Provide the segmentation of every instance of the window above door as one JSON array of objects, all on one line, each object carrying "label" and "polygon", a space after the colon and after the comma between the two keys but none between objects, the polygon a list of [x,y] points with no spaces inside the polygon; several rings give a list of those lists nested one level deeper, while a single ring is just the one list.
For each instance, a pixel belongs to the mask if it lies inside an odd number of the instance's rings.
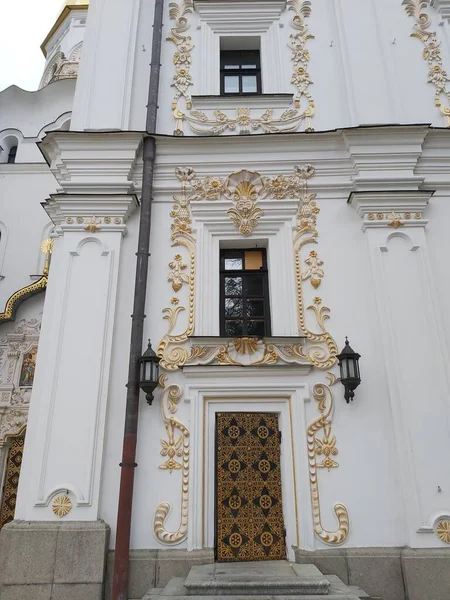
[{"label": "window above door", "polygon": [[220,266],[221,276],[220,287],[220,335],[224,337],[233,337],[250,336],[263,337],[271,335],[270,312],[268,286],[268,276],[266,250],[262,249],[253,249],[235,250],[223,249],[220,253]]}]

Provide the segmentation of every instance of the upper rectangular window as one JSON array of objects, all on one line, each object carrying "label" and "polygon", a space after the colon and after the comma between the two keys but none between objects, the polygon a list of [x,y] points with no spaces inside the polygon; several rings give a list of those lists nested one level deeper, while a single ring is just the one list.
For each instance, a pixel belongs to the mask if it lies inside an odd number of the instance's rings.
[{"label": "upper rectangular window", "polygon": [[221,68],[221,95],[253,95],[262,93],[261,80],[260,50],[221,50],[220,58]]},{"label": "upper rectangular window", "polygon": [[220,302],[221,320],[220,318],[221,337],[255,336],[262,337],[271,335],[269,298],[268,291],[268,277],[266,253],[266,249],[249,249],[247,250],[222,250],[220,254],[221,279]]}]

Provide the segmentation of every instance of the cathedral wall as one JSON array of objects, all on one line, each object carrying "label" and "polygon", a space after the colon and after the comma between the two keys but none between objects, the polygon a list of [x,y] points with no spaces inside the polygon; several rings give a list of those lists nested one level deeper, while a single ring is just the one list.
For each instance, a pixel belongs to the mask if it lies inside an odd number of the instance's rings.
[{"label": "cathedral wall", "polygon": [[[291,174],[294,167],[311,163],[317,171],[308,181],[308,192],[317,194],[317,250],[326,273],[317,289],[304,282],[305,306],[314,306],[315,297],[332,312],[326,327],[340,348],[346,334],[361,355],[362,382],[351,405],[346,405],[341,384],[331,386],[334,398],[332,430],[339,453],[334,458],[340,467],[319,470],[320,502],[323,528],[333,531],[337,525],[332,506],[341,501],[347,508],[351,526],[345,547],[377,546],[436,545],[436,537],[409,531],[404,484],[405,462],[401,455],[400,421],[394,416],[400,402],[392,387],[390,365],[398,359],[385,347],[394,323],[383,312],[388,295],[381,296],[368,238],[371,215],[363,222],[354,206],[347,202],[356,180],[362,190],[369,172],[372,186],[383,196],[394,186],[400,194],[416,196],[411,184],[420,175],[427,182],[423,187],[433,188],[437,183],[428,162],[436,141],[432,135],[417,153],[412,141],[426,134],[426,129],[386,131],[381,160],[379,148],[370,171],[355,176],[354,168],[362,149],[345,133],[297,138],[240,139],[237,146],[232,139],[196,141],[158,141],[145,333],[156,347],[166,334],[171,309],[183,307],[173,333],[182,334],[188,319],[189,294],[186,284],[175,294],[168,276],[176,253],[189,263],[187,248],[170,241],[174,197],[180,197],[181,189],[175,169],[190,166],[198,177],[222,178],[243,168],[270,177]],[[180,385],[183,394],[176,408],[176,418],[191,431],[188,532],[181,540],[162,542],[155,537],[155,514],[161,502],[168,502],[171,508],[163,529],[175,533],[180,525],[182,475],[179,469],[160,469],[168,459],[160,454],[168,437],[161,411],[163,391],[157,390],[151,408],[141,397],[135,496],[133,512],[132,549],[185,548],[191,550],[212,546],[210,537],[202,531],[202,485],[201,405],[206,396],[217,394],[233,399],[239,387],[249,396],[264,395],[264,385],[279,394],[290,382],[299,395],[295,400],[298,432],[295,450],[299,545],[306,549],[324,549],[328,545],[313,534],[306,429],[318,416],[313,385],[327,382],[327,371],[337,374],[336,368],[323,369],[288,366],[277,375],[276,367],[259,367],[260,371],[210,364],[204,367],[200,365],[165,371],[169,385]],[[218,336],[217,276],[217,243],[205,233],[211,227],[219,238],[237,247],[241,244],[266,243],[271,261],[295,229],[296,202],[286,199],[259,201],[264,212],[250,236],[242,236],[227,216],[231,203],[223,198],[192,201],[192,230],[196,236],[195,335],[203,336],[199,342],[194,339],[186,345],[207,343],[205,336]],[[121,432],[124,408],[129,316],[121,307],[130,306],[137,224],[135,215],[123,244],[107,426],[103,487],[100,515],[112,526],[111,548],[114,542]],[[449,211],[444,188],[430,199],[426,212],[427,266],[423,268],[437,285],[435,317],[441,322],[439,309],[450,295],[438,256],[445,242],[445,229],[439,226]],[[272,335],[297,335],[293,263],[270,262]],[[420,499],[422,524],[425,529],[446,504],[438,466],[419,460],[414,467],[417,477],[428,479]],[[427,303],[415,293],[404,307],[405,317],[400,324],[405,336],[410,323],[420,323],[421,335],[434,337],[423,328],[429,320]],[[428,382],[431,403],[419,420],[410,424],[425,449],[434,435],[419,426],[420,419],[432,418],[432,410],[443,410],[438,389]],[[405,362],[399,366],[406,390],[414,379]],[[278,238],[271,229],[273,222],[287,222],[287,230]],[[393,183],[391,170],[383,166],[386,158],[399,164]],[[363,133],[372,149],[375,143],[376,130]],[[396,231],[383,220],[383,240]],[[423,396],[409,398],[420,415]],[[443,343],[449,326],[444,317],[439,334]],[[307,319],[310,330],[318,330],[310,309]],[[411,154],[411,171],[403,168]],[[403,274],[393,262],[400,282]],[[411,290],[408,276],[402,285]],[[446,418],[440,424],[444,436]],[[387,295],[392,284],[385,281]],[[277,279],[279,270],[287,277]],[[276,314],[284,315],[277,324]]]}]

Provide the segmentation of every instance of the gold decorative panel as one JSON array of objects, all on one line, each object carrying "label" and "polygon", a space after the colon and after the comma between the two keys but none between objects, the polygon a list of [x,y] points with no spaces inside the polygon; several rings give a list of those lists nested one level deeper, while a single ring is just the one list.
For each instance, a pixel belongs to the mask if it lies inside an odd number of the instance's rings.
[{"label": "gold decorative panel", "polygon": [[0,511],[0,528],[14,519],[19,479],[23,455],[24,439],[17,437],[13,439],[8,455],[4,486]]},{"label": "gold decorative panel", "polygon": [[281,560],[286,558],[282,503],[280,457],[280,442],[278,422],[278,415],[263,413],[221,413],[216,416],[216,547],[217,561]]}]

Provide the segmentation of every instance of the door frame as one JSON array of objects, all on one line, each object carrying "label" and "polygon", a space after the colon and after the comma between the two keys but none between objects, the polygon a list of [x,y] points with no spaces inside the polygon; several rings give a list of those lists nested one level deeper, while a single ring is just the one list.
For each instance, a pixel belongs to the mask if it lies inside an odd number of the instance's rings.
[{"label": "door frame", "polygon": [[[239,369],[230,368],[224,380],[211,366],[206,374],[202,370],[203,383],[192,383],[186,387],[186,400],[191,406],[190,422],[191,426],[192,459],[190,477],[189,511],[191,516],[188,537],[188,550],[214,547],[215,511],[215,412],[259,412],[278,413],[280,430],[282,434],[281,451],[281,470],[284,519],[288,560],[294,560],[293,546],[307,547],[315,541],[310,519],[311,509],[309,488],[306,434],[305,401],[310,400],[308,383],[289,369],[285,369],[284,385],[277,385],[271,372],[270,380],[265,381],[265,369],[258,369],[258,378],[254,377],[253,368]],[[214,379],[205,382],[205,375]],[[276,374],[282,377],[281,368]],[[199,375],[199,368],[194,373]]]}]

